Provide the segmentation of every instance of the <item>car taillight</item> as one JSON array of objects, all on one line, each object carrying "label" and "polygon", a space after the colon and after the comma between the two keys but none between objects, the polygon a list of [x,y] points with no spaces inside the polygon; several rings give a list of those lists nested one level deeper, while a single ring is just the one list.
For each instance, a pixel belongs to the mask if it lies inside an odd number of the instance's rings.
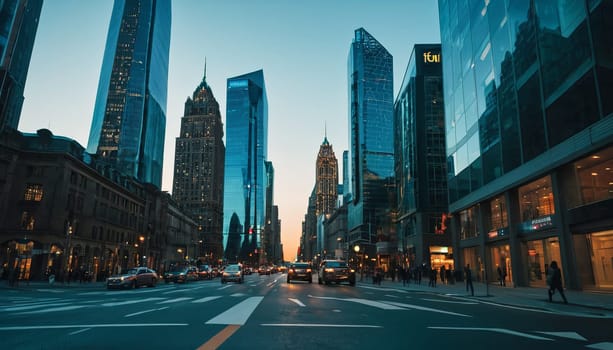
[{"label": "car taillight", "polygon": [[311,273],[313,271],[309,268],[307,268],[306,271],[307,273]]}]

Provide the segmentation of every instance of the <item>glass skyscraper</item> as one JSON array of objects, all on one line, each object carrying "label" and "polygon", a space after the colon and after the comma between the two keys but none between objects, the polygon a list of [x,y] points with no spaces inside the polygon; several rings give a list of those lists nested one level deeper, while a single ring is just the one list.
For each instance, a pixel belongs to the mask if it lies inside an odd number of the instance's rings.
[{"label": "glass skyscraper", "polygon": [[263,71],[259,70],[254,72],[227,79],[226,131],[226,145],[224,195],[224,221],[223,228],[225,252],[226,258],[230,260],[242,260],[247,259],[250,253],[254,254],[259,247],[261,234],[265,224],[265,209],[266,174],[268,119],[268,106]]},{"label": "glass skyscraper", "polygon": [[565,1],[527,0],[477,2],[473,1],[439,0],[439,12],[442,44],[449,197],[449,208],[452,215],[451,228],[455,236],[454,258],[460,267],[468,263],[478,271],[476,277],[495,276],[498,266],[507,274],[507,284],[526,286],[545,286],[545,271],[553,259],[560,264],[569,288],[610,288],[613,284],[612,246],[613,242],[613,225],[610,218],[613,205],[613,48],[613,8],[610,1],[575,0]]},{"label": "glass skyscraper", "polygon": [[137,178],[139,181],[161,187],[164,141],[165,136],[168,70],[171,22],[171,0],[116,0],[113,8],[102,66],[87,149],[88,152],[97,155],[123,174]]},{"label": "glass skyscraper", "polygon": [[24,99],[23,94],[39,19],[43,0],[7,0],[0,2],[0,131],[7,129],[17,129]]},{"label": "glass skyscraper", "polygon": [[390,201],[394,174],[393,117],[393,59],[391,54],[371,35],[363,27],[354,31],[355,36],[351,45],[348,60],[349,134],[349,166],[348,177],[351,184],[345,188],[352,201],[348,204],[348,222],[349,242],[369,244],[370,253],[374,254],[374,244],[384,239],[392,232],[390,212],[391,208]]},{"label": "glass skyscraper", "polygon": [[442,87],[441,48],[440,44],[419,44],[414,46],[395,104],[395,167],[398,210],[397,214],[399,249],[404,255],[404,261],[412,266],[424,263],[438,271],[441,267],[452,268],[453,264],[450,234],[444,230],[443,214],[447,212],[447,182],[443,94]]}]

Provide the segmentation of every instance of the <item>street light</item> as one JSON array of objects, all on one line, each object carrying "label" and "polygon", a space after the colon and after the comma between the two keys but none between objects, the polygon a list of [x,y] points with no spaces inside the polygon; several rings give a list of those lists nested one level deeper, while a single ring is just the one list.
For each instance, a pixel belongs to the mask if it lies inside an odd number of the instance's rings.
[{"label": "street light", "polygon": [[360,268],[360,281],[364,280],[363,279],[363,254],[361,257],[359,254],[360,250],[360,246],[356,244],[354,247],[354,250],[357,256],[358,255],[360,258],[360,264],[359,262]]}]

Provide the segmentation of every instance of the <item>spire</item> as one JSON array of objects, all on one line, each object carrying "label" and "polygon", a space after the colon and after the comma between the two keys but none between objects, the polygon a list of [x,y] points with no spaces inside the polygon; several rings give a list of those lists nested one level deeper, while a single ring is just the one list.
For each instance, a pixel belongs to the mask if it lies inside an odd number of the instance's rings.
[{"label": "spire", "polygon": [[204,70],[203,81],[206,81],[206,55],[205,57]]},{"label": "spire", "polygon": [[329,145],[329,143],[327,139],[327,122],[325,122],[324,129],[324,140],[322,144],[323,145]]}]

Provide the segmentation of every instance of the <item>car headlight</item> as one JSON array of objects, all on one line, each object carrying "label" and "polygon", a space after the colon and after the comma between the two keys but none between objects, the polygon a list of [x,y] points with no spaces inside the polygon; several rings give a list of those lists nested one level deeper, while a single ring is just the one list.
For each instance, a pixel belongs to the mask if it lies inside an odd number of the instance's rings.
[{"label": "car headlight", "polygon": [[306,270],[307,273],[311,273],[313,271],[309,268],[307,269]]},{"label": "car headlight", "polygon": [[334,272],[334,268],[325,268],[324,271],[327,272]]}]

